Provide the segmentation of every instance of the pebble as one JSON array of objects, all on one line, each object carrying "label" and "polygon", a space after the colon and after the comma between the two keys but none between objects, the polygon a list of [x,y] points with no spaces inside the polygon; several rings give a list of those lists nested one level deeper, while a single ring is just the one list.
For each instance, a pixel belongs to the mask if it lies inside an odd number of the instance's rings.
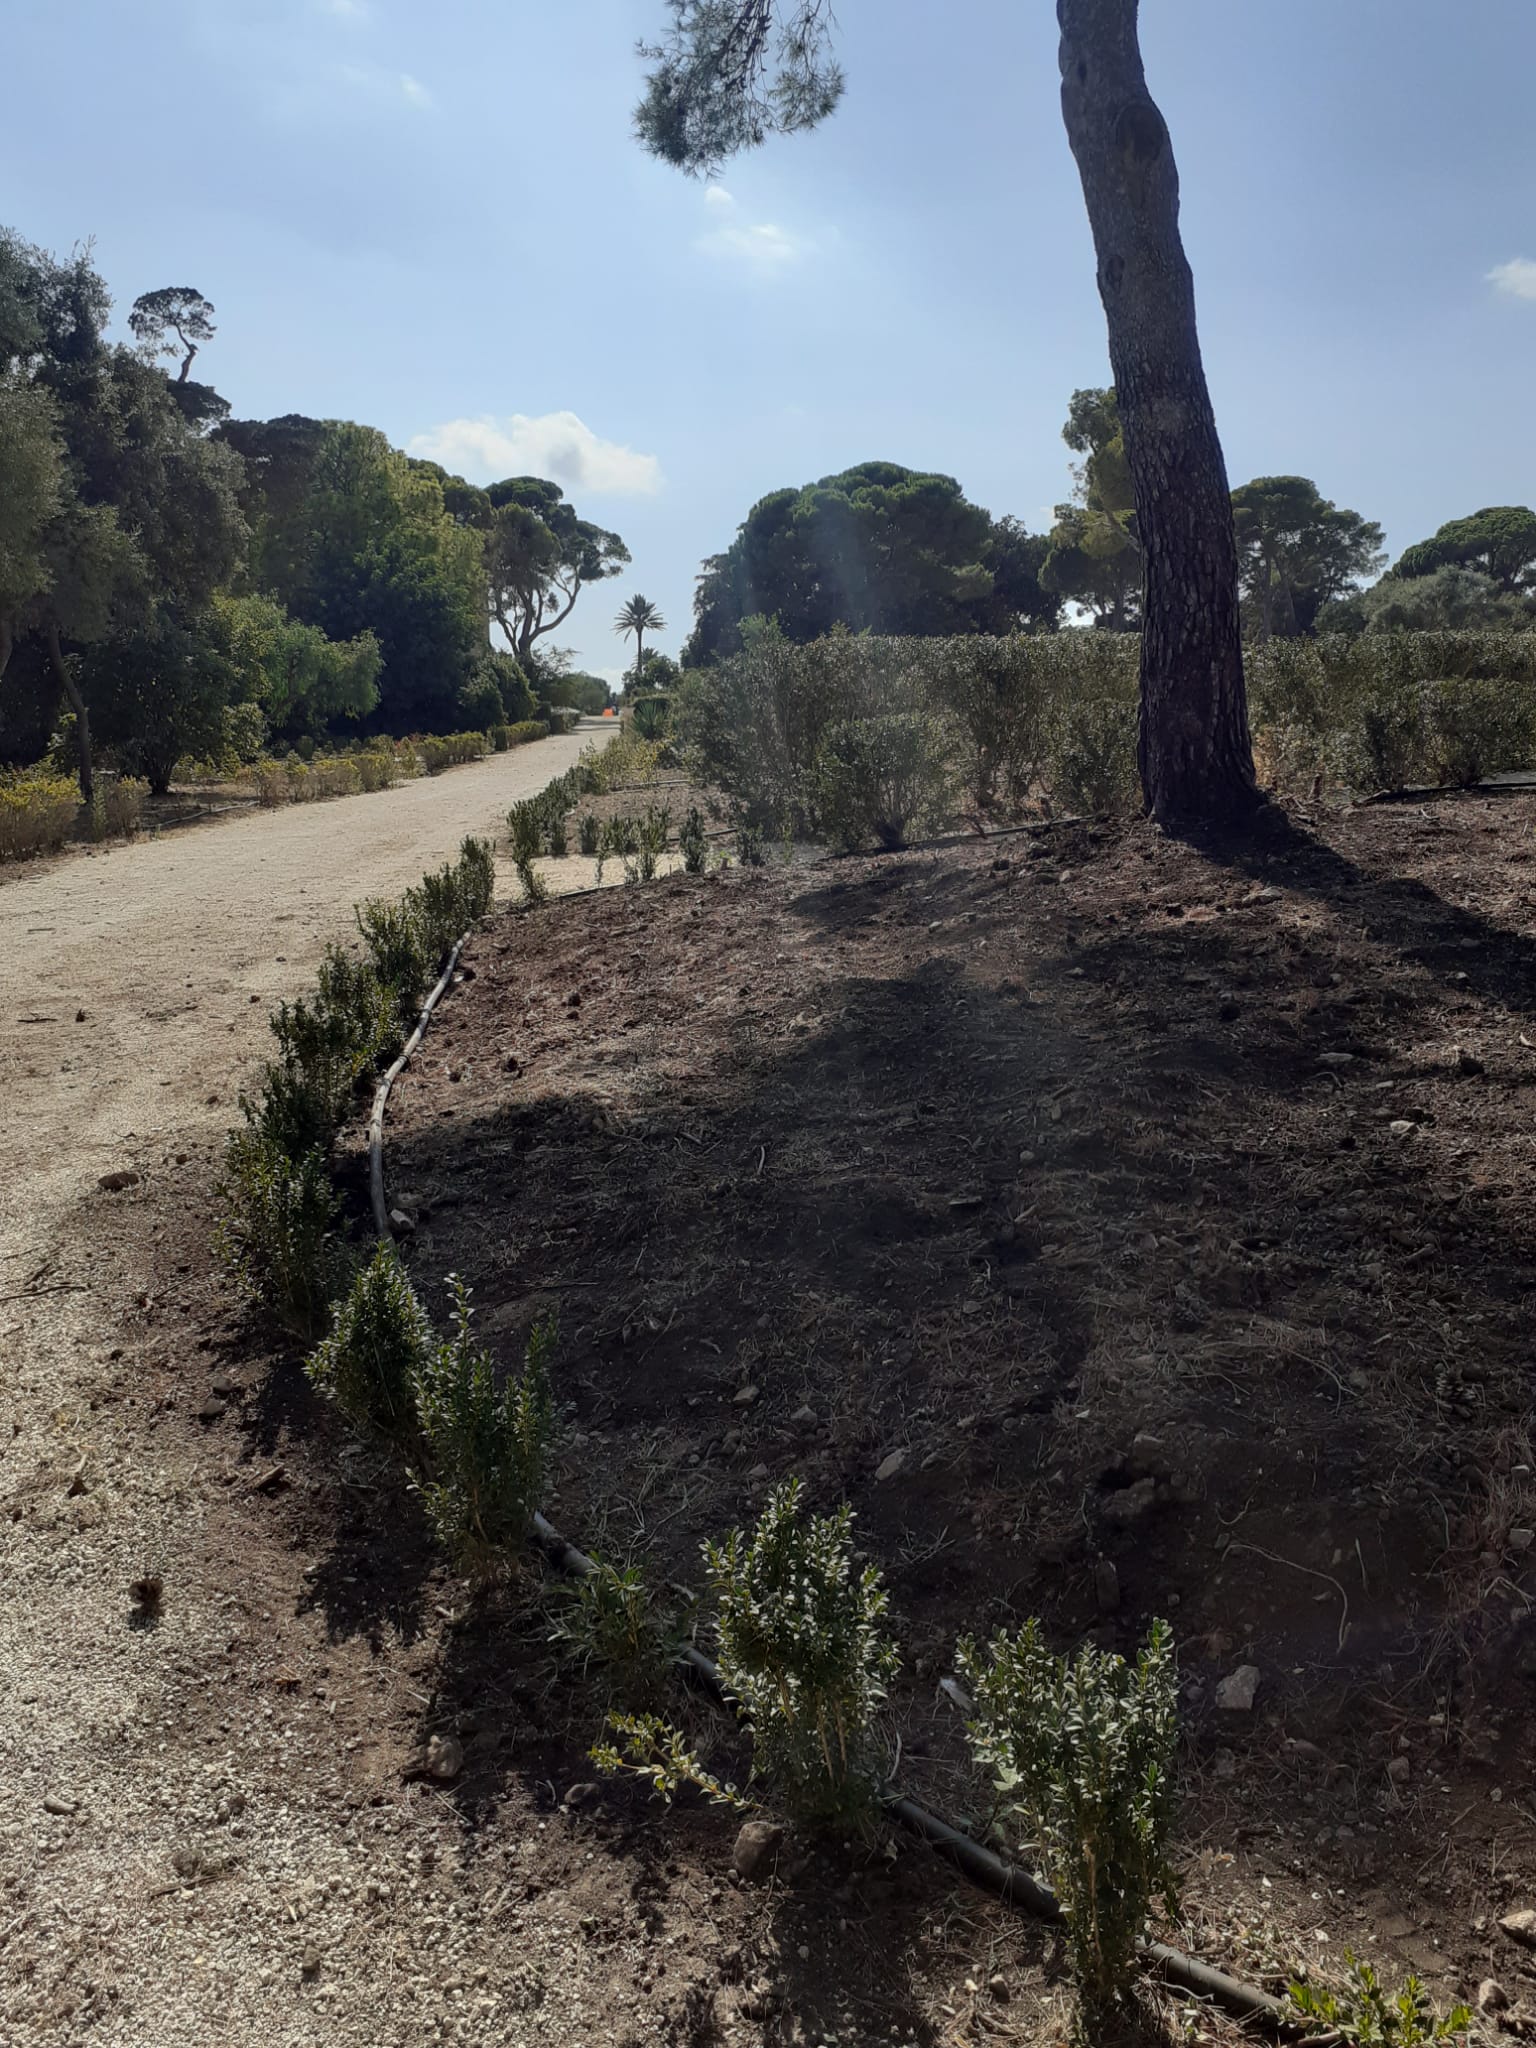
[{"label": "pebble", "polygon": [[889,1453],[881,1462],[877,1468],[874,1475],[877,1482],[885,1481],[895,1476],[902,1468],[906,1459],[906,1449],[898,1449]]},{"label": "pebble", "polygon": [[995,2002],[1006,2003],[1010,1997],[1010,1987],[1005,1977],[1000,1974],[994,1974],[988,1981],[988,1990]]},{"label": "pebble", "polygon": [[1487,2013],[1500,2012],[1508,2009],[1511,2003],[1509,1994],[1496,1979],[1488,1978],[1479,1983],[1477,1995],[1477,2005],[1480,2012]]},{"label": "pebble", "polygon": [[1104,1500],[1101,1511],[1105,1520],[1121,1526],[1128,1526],[1142,1517],[1154,1504],[1157,1481],[1149,1476],[1108,1495]]},{"label": "pebble", "polygon": [[226,1370],[221,1370],[213,1375],[210,1384],[214,1395],[227,1398],[236,1393],[239,1383],[231,1373]]},{"label": "pebble", "polygon": [[1396,1755],[1387,1764],[1387,1775],[1394,1784],[1400,1786],[1405,1785],[1411,1777],[1411,1764],[1408,1756]]},{"label": "pebble", "polygon": [[758,1399],[759,1389],[754,1385],[747,1385],[740,1389],[734,1397],[734,1405],[741,1407],[750,1406]]},{"label": "pebble", "polygon": [[79,1802],[53,1793],[44,1795],[43,1804],[44,1811],[51,1815],[62,1817],[72,1816],[78,1809]]},{"label": "pebble", "polygon": [[779,1824],[763,1820],[748,1820],[740,1829],[733,1848],[732,1857],[733,1867],[745,1881],[754,1881],[771,1866],[784,1839],[784,1828]]},{"label": "pebble", "polygon": [[794,1412],[790,1419],[792,1423],[802,1426],[814,1426],[818,1420],[817,1412],[808,1404]]},{"label": "pebble", "polygon": [[1536,1910],[1523,1907],[1501,1917],[1498,1923],[1500,1929],[1512,1939],[1527,1947],[1536,1948]]},{"label": "pebble", "polygon": [[767,1464],[760,1462],[751,1468],[747,1476],[750,1482],[759,1482],[767,1480],[770,1475],[770,1469]]},{"label": "pebble", "polygon": [[196,1411],[198,1419],[205,1421],[215,1420],[224,1415],[227,1410],[228,1404],[226,1400],[216,1394],[210,1394],[205,1398]]},{"label": "pebble", "polygon": [[1261,1676],[1260,1668],[1250,1663],[1238,1667],[1218,1684],[1215,1696],[1217,1707],[1229,1712],[1252,1712]]},{"label": "pebble", "polygon": [[142,1176],[135,1170],[124,1169],[107,1173],[99,1177],[98,1185],[101,1189],[111,1192],[121,1191],[138,1184]]},{"label": "pebble", "polygon": [[417,1229],[416,1219],[408,1212],[398,1207],[390,1211],[389,1219],[392,1230],[398,1235],[409,1235]]},{"label": "pebble", "polygon": [[446,1782],[456,1777],[463,1768],[464,1757],[461,1743],[452,1735],[434,1734],[429,1740],[426,1752],[426,1769],[433,1778]]},{"label": "pebble", "polygon": [[1101,1614],[1112,1615],[1119,1610],[1121,1598],[1118,1571],[1113,1561],[1107,1558],[1101,1558],[1095,1563],[1094,1576],[1096,1603]]}]

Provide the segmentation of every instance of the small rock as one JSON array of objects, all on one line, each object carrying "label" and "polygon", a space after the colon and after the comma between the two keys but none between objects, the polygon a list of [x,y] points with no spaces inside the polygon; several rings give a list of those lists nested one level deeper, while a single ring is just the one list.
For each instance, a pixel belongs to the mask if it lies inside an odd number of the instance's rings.
[{"label": "small rock", "polygon": [[902,1468],[906,1459],[906,1449],[898,1449],[891,1452],[881,1461],[874,1475],[877,1482],[885,1481],[895,1476]]},{"label": "small rock", "polygon": [[226,1413],[228,1405],[226,1400],[215,1394],[211,1394],[205,1398],[196,1411],[197,1418],[204,1421],[214,1421]]},{"label": "small rock", "polygon": [[1493,2013],[1507,2010],[1512,2002],[1509,1995],[1497,1979],[1487,1978],[1479,1984],[1477,1995],[1477,2005],[1480,2012]]},{"label": "small rock", "polygon": [[1387,1126],[1388,1134],[1394,1137],[1402,1138],[1412,1134],[1417,1127],[1412,1120],[1399,1118],[1391,1121]]},{"label": "small rock", "polygon": [[962,1213],[978,1210],[983,1206],[983,1196],[976,1192],[967,1192],[951,1198],[948,1205],[951,1212]]},{"label": "small rock", "polygon": [[1387,1766],[1387,1775],[1394,1785],[1401,1786],[1406,1784],[1411,1776],[1411,1761],[1406,1755],[1397,1755],[1391,1758]]},{"label": "small rock", "polygon": [[79,1802],[53,1793],[45,1794],[42,1804],[45,1812],[51,1815],[62,1817],[72,1816],[78,1809]]},{"label": "small rock", "polygon": [[770,1468],[766,1463],[760,1462],[750,1469],[748,1475],[749,1482],[759,1482],[766,1481],[770,1476]]},{"label": "small rock", "polygon": [[84,1009],[77,1009],[75,1020],[78,1023],[86,1021],[86,1013]]},{"label": "small rock", "polygon": [[99,1177],[98,1186],[103,1190],[111,1192],[121,1191],[138,1184],[142,1177],[137,1171],[124,1169],[107,1173]]},{"label": "small rock", "polygon": [[1101,1558],[1095,1563],[1094,1574],[1095,1595],[1098,1611],[1104,1615],[1111,1615],[1119,1611],[1121,1595],[1117,1568],[1111,1559]]},{"label": "small rock", "polygon": [[1500,1929],[1512,1939],[1527,1947],[1536,1948],[1536,1910],[1523,1907],[1501,1917],[1498,1923]]},{"label": "small rock", "polygon": [[734,1405],[742,1407],[750,1406],[757,1400],[759,1393],[758,1387],[754,1385],[748,1385],[741,1388],[733,1398]]},{"label": "small rock", "polygon": [[212,1391],[216,1396],[227,1398],[237,1393],[239,1383],[231,1373],[226,1370],[220,1370],[213,1375],[210,1383]]},{"label": "small rock", "polygon": [[784,1838],[784,1828],[779,1824],[763,1820],[748,1820],[740,1829],[733,1849],[732,1860],[734,1868],[744,1880],[751,1882],[770,1872]]},{"label": "small rock", "polygon": [[390,1211],[389,1219],[392,1230],[398,1235],[409,1235],[417,1229],[416,1219],[407,1211],[397,1207]]},{"label": "small rock", "polygon": [[818,1420],[817,1412],[808,1404],[794,1412],[790,1419],[793,1424],[807,1427],[814,1426]]},{"label": "small rock", "polygon": [[305,1948],[301,1961],[301,1976],[307,1980],[313,1980],[320,1972],[322,1960],[319,1950],[313,1946]]},{"label": "small rock", "polygon": [[1522,1553],[1528,1551],[1536,1541],[1536,1531],[1526,1528],[1515,1528],[1510,1530],[1508,1538],[1508,1546],[1511,1550]]},{"label": "small rock", "polygon": [[1010,1996],[1010,1987],[1005,1977],[1000,1974],[996,1974],[989,1978],[987,1988],[994,2001],[1001,2003],[1008,2003]]},{"label": "small rock", "polygon": [[578,1810],[599,1800],[603,1789],[598,1783],[591,1781],[584,1781],[572,1785],[565,1794],[563,1803],[568,1809]]},{"label": "small rock", "polygon": [[1257,1666],[1245,1664],[1238,1667],[1218,1684],[1215,1694],[1217,1707],[1230,1712],[1251,1712],[1261,1678],[1261,1672]]},{"label": "small rock", "polygon": [[1128,1526],[1140,1519],[1154,1504],[1157,1481],[1149,1476],[1138,1480],[1129,1486],[1109,1494],[1103,1503],[1102,1512],[1105,1520],[1121,1526]]},{"label": "small rock", "polygon": [[425,1758],[426,1770],[434,1778],[445,1782],[457,1777],[463,1767],[464,1757],[462,1744],[452,1735],[435,1734],[429,1739]]}]

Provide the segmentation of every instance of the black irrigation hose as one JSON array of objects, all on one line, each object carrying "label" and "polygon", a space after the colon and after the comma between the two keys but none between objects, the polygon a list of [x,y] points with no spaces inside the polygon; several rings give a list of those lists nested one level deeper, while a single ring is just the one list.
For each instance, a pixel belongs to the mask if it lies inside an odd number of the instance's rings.
[{"label": "black irrigation hose", "polygon": [[[891,1785],[882,1797],[891,1817],[947,1858],[970,1883],[1045,1922],[1059,1923],[1062,1909],[1054,1893],[1017,1864],[1011,1863]],[[1268,2033],[1290,2032],[1281,2001],[1266,1992],[1158,1941],[1146,1945],[1143,1958],[1161,1984],[1215,2005],[1240,2020],[1255,2023]],[[393,1241],[383,1177],[383,1119],[391,1087],[422,1040],[437,1004],[449,986],[467,935],[457,942],[405,1048],[378,1084],[369,1129],[370,1182],[375,1222],[381,1240]],[[571,1577],[588,1578],[598,1569],[593,1559],[570,1542],[542,1513],[534,1513],[531,1534],[533,1543],[556,1569]],[[691,1644],[680,1652],[678,1663],[717,1697],[725,1697],[718,1664]],[[1313,2048],[1325,2048],[1325,2040],[1312,2036]]]}]

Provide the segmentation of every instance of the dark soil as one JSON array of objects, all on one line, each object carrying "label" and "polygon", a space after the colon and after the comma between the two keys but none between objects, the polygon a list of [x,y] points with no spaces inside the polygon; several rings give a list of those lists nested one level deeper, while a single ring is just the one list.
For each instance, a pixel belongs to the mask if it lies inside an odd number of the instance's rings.
[{"label": "dark soil", "polygon": [[[1189,1751],[1186,1834],[1212,1905],[1269,1877],[1267,1912],[1357,1943],[1425,1922],[1413,1959],[1474,1988],[1532,1855],[1530,1715],[1536,1656],[1522,1545],[1536,1522],[1529,1398],[1536,978],[1529,811],[1521,801],[1470,800],[1293,823],[1236,861],[1133,827],[1076,827],[918,855],[656,885],[504,920],[469,949],[472,970],[394,1098],[389,1179],[424,1205],[410,1257],[435,1310],[449,1270],[471,1281],[484,1337],[509,1360],[534,1317],[557,1306],[570,1446],[556,1508],[572,1532],[671,1581],[697,1584],[699,1540],[749,1516],[773,1480],[798,1473],[819,1505],[850,1498],[891,1587],[908,1674],[895,1699],[906,1780],[953,1814],[984,1807],[938,1680],[957,1637],[1041,1614],[1064,1645],[1088,1635],[1130,1651],[1158,1613],[1177,1630]],[[1252,1713],[1218,1705],[1221,1678],[1247,1662],[1262,1673]]]}]

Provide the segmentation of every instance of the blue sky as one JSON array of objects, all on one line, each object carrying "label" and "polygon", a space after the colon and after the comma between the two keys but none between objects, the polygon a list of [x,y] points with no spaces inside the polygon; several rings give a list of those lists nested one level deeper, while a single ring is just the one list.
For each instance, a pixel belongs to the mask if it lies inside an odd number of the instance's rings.
[{"label": "blue sky", "polygon": [[[1036,0],[837,0],[849,93],[832,123],[738,162],[714,190],[646,160],[630,137],[638,36],[657,26],[661,0],[48,0],[10,0],[5,43],[11,90],[0,130],[0,219],[58,250],[89,236],[122,312],[140,290],[192,283],[217,304],[220,331],[198,365],[245,417],[295,412],[360,419],[480,480],[528,469],[555,476],[583,512],[624,533],[634,569],[585,595],[562,635],[587,667],[618,672],[625,655],[610,626],[620,598],[639,588],[662,605],[674,650],[689,623],[694,574],[761,494],[877,456],[955,474],[976,501],[1039,526],[1070,486],[1060,428],[1072,388],[1108,380],[1088,229],[1056,102],[1054,7]],[[1384,526],[1393,551],[1481,504],[1536,501],[1536,4],[1509,0],[1142,0],[1142,46],[1179,160],[1205,353],[1232,480],[1293,471]]]}]

